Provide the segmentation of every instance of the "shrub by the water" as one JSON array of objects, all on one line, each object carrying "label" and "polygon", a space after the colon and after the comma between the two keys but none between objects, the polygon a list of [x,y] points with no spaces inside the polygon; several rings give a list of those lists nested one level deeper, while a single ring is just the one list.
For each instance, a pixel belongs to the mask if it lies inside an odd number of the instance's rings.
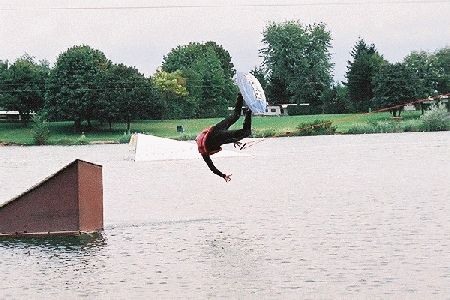
[{"label": "shrub by the water", "polygon": [[272,128],[268,128],[270,129],[260,130],[253,130],[252,133],[252,137],[257,138],[259,138],[272,137],[276,135],[276,130]]},{"label": "shrub by the water", "polygon": [[373,124],[365,123],[356,123],[348,129],[347,133],[350,134],[365,134],[376,133],[376,128]]},{"label": "shrub by the water", "polygon": [[401,124],[397,122],[387,121],[379,121],[375,123],[375,132],[378,133],[389,133],[402,132],[403,130],[399,124]]},{"label": "shrub by the water", "polygon": [[33,121],[32,130],[33,140],[36,145],[44,145],[48,143],[48,141],[50,134],[49,126],[44,115],[37,114],[33,117]]},{"label": "shrub by the water", "polygon": [[128,133],[124,133],[121,137],[119,137],[118,141],[120,144],[124,144],[129,143],[129,142],[131,138],[132,134]]},{"label": "shrub by the water", "polygon": [[195,140],[197,136],[197,134],[188,134],[184,133],[174,138],[175,140],[184,141]]},{"label": "shrub by the water", "polygon": [[57,139],[54,143],[54,144],[59,145],[71,145],[73,144],[73,140],[67,137],[62,137],[64,138]]},{"label": "shrub by the water", "polygon": [[302,136],[321,135],[331,135],[335,134],[336,130],[336,126],[332,126],[332,121],[326,120],[314,120],[314,121],[306,123],[301,124],[296,127],[297,131],[296,130],[296,135]]},{"label": "shrub by the water", "polygon": [[89,143],[89,142],[83,132],[82,135],[77,139],[75,143],[78,145],[85,145]]},{"label": "shrub by the water", "polygon": [[360,134],[383,133],[389,133],[410,132],[414,132],[421,131],[423,126],[422,122],[419,120],[409,120],[400,122],[394,121],[382,121],[367,123],[357,123],[350,127],[347,132],[349,134]]},{"label": "shrub by the water", "polygon": [[446,109],[444,105],[433,105],[431,109],[425,112],[420,118],[422,122],[422,129],[425,131],[443,131],[449,129],[449,120],[450,116]]},{"label": "shrub by the water", "polygon": [[416,132],[421,131],[422,127],[422,122],[419,120],[407,120],[402,123],[401,126],[403,130],[403,132]]}]

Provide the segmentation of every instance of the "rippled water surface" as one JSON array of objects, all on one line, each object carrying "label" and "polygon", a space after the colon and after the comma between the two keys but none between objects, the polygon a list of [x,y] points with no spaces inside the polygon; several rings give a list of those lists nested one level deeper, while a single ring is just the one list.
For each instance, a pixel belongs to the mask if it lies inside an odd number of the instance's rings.
[{"label": "rippled water surface", "polygon": [[310,298],[314,299],[359,298],[419,298],[450,299],[450,132],[267,139],[245,151],[252,156],[215,159],[216,166],[224,172],[233,174],[231,182],[227,183],[212,174],[201,160],[162,161],[138,163],[131,161],[127,145],[102,145],[67,147],[0,147],[0,203],[5,202],[77,158],[103,165],[105,230],[99,235],[68,238],[18,239],[0,239],[0,299],[19,298],[146,298],[150,297],[167,298]]}]

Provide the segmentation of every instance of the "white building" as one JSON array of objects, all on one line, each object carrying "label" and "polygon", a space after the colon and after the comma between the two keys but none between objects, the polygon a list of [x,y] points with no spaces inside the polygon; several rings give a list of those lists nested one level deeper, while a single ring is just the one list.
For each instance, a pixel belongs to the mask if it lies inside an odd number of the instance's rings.
[{"label": "white building", "polygon": [[260,115],[269,116],[281,116],[282,114],[282,110],[281,106],[275,105],[271,106],[267,106],[267,107],[264,113]]},{"label": "white building", "polygon": [[21,120],[21,117],[18,111],[8,111],[0,110],[0,120]]},{"label": "white building", "polygon": [[[20,113],[17,111],[10,111],[0,110],[0,121],[22,121]],[[33,116],[35,115],[35,112],[31,112],[30,115]]]},{"label": "white building", "polygon": [[[291,106],[295,106],[298,104],[283,104],[279,105],[268,105],[265,112],[263,113],[258,113],[254,115],[269,116],[285,116],[289,115],[289,107]],[[229,112],[230,111],[234,111],[234,107],[228,107]],[[243,112],[241,112],[242,116]],[[309,104],[304,104],[307,105]]]}]

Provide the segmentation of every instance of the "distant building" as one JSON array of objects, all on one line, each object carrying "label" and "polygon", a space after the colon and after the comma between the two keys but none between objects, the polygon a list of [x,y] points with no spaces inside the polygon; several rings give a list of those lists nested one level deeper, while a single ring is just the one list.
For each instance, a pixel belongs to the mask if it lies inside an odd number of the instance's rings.
[{"label": "distant building", "polygon": [[423,111],[428,109],[433,105],[439,103],[441,103],[446,106],[450,112],[449,99],[448,95],[440,95],[442,96],[434,97],[436,98],[430,97],[429,96],[428,100],[420,102],[420,107],[422,111],[423,114],[425,112]]},{"label": "distant building", "polygon": [[405,111],[414,111],[418,109],[419,107],[423,111],[427,109],[434,104],[439,103],[441,103],[448,106],[449,101],[449,97],[447,95],[443,95],[435,98],[431,97],[428,98],[428,99],[415,104],[410,103],[405,105],[404,108]]},{"label": "distant building", "polygon": [[[281,104],[279,105],[268,105],[265,112],[263,113],[258,113],[255,115],[268,116],[285,116],[289,115],[289,107],[296,106],[298,105],[296,104]],[[235,107],[228,107],[228,111],[233,111]],[[243,115],[243,112],[241,112],[241,115]]]},{"label": "distant building", "polygon": [[18,111],[10,111],[0,110],[0,120],[15,121],[20,121],[21,119],[21,117]]},{"label": "distant building", "polygon": [[[21,121],[21,116],[19,112],[20,111],[12,111],[0,110],[0,121]],[[29,114],[32,116],[36,115],[35,114],[35,112],[33,112]]]},{"label": "distant building", "polygon": [[282,110],[281,106],[275,105],[271,106],[267,106],[265,113],[264,113],[260,115],[269,116],[281,116],[282,114]]},{"label": "distant building", "polygon": [[404,110],[407,111],[415,111],[416,109],[414,105],[412,104],[408,104],[404,106]]}]

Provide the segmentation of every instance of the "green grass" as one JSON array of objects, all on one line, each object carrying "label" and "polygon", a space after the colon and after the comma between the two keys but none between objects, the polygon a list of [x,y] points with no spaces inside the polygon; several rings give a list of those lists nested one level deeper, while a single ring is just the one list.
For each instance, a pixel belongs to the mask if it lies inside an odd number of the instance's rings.
[{"label": "green grass", "polygon": [[[378,121],[392,121],[390,113],[375,113],[371,114],[310,115],[298,116],[268,117],[255,116],[252,120],[253,136],[281,136],[295,132],[300,124],[312,122],[316,120],[330,120],[336,128],[336,133],[345,133],[356,124],[361,124],[374,123]],[[178,139],[194,139],[197,134],[203,129],[220,121],[222,118],[213,118],[209,119],[160,120],[135,121],[131,125],[131,132],[137,132],[150,134],[162,137]],[[108,125],[94,124],[94,129],[90,131],[86,130],[84,132],[87,142],[126,142],[126,136],[124,136],[126,129],[126,124],[122,123],[113,124],[111,131]],[[27,145],[33,144],[33,138],[31,128],[31,123],[27,128],[19,123],[14,123],[0,122],[0,143],[9,143]],[[74,132],[73,127],[73,122],[49,122],[50,131],[49,144],[76,144],[80,143],[81,133]],[[420,112],[414,111],[412,112],[402,112],[402,122],[407,122],[410,120],[419,119]],[[186,131],[183,134],[177,133],[176,129],[178,125],[182,125]],[[232,128],[239,128],[242,126],[243,118],[240,119]]]}]

